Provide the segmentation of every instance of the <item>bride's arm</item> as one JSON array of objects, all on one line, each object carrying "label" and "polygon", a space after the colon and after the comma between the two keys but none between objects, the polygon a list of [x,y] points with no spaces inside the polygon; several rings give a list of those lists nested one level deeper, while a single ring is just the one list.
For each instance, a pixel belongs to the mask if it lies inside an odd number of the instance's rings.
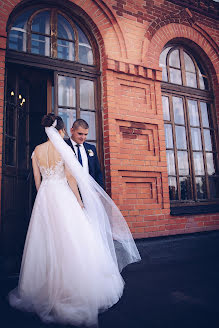
[{"label": "bride's arm", "polygon": [[35,154],[32,157],[32,163],[34,177],[35,183],[35,185],[38,192],[41,182],[41,176],[39,168],[37,162]]},{"label": "bride's arm", "polygon": [[83,209],[84,207],[84,206],[80,196],[76,180],[75,179],[66,167],[65,170],[66,177],[68,181],[68,183],[71,189],[75,195],[78,202]]}]

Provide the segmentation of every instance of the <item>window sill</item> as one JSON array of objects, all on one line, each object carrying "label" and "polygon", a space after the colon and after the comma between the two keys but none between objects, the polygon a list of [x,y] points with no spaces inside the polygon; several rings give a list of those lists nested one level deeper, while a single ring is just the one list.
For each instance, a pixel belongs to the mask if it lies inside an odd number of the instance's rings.
[{"label": "window sill", "polygon": [[171,206],[170,210],[170,214],[174,216],[181,215],[189,215],[213,213],[219,212],[219,203],[215,204],[215,203],[211,204],[193,205],[175,206]]}]

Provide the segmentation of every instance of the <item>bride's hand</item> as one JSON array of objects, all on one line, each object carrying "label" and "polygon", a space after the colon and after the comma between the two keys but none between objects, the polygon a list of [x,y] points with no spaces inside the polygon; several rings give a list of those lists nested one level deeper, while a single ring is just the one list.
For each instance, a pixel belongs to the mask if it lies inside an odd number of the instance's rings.
[{"label": "bride's hand", "polygon": [[85,208],[83,203],[80,201],[79,203],[82,209],[84,209]]}]

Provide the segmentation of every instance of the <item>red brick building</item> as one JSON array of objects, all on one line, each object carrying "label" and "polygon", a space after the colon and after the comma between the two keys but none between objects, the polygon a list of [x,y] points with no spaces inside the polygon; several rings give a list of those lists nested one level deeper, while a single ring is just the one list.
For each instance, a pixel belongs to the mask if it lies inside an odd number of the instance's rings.
[{"label": "red brick building", "polygon": [[105,176],[106,189],[123,213],[135,237],[139,238],[213,230],[219,228],[219,166],[218,161],[219,91],[218,86],[219,70],[218,43],[219,39],[218,20],[218,2],[211,0],[74,0],[23,1],[13,0],[1,0],[0,5],[1,14],[0,35],[0,120],[1,196],[1,239],[8,258],[16,258],[21,251],[35,193],[30,166],[30,155],[35,146],[46,138],[40,127],[40,119],[47,112],[53,111],[64,118],[68,132],[74,119],[80,117],[85,118],[90,124],[89,141],[96,144]]}]

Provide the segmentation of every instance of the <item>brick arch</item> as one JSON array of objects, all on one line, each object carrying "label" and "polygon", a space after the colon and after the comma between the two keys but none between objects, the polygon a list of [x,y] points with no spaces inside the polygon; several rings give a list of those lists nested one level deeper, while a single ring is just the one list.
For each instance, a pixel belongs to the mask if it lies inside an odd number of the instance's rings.
[{"label": "brick arch", "polygon": [[[84,19],[94,35],[99,45],[100,51],[101,52],[104,45],[105,50],[104,54],[105,54],[109,57],[116,59],[127,58],[127,48],[125,43],[125,39],[119,24],[115,16],[108,6],[104,2],[100,0],[90,0],[86,1],[76,0],[70,0],[66,2],[60,1],[62,0],[57,0],[57,5],[59,2],[61,7],[72,8],[74,9],[75,14],[83,18]],[[2,14],[1,13],[2,20],[0,28],[0,36],[6,39],[7,35],[7,25],[8,19],[12,12],[18,11],[21,6],[27,4],[33,5],[37,5],[34,1],[28,0],[18,1],[20,0],[14,0],[13,3],[9,0],[5,0],[1,8]],[[47,4],[54,4],[54,1],[48,0]]]},{"label": "brick arch", "polygon": [[188,9],[182,9],[184,10],[179,10],[179,11],[170,15],[167,15],[165,14],[160,17],[159,17],[152,21],[150,25],[148,27],[145,35],[149,41],[150,40],[151,40],[155,33],[162,27],[168,24],[174,23],[181,24],[188,26],[190,26],[192,20],[188,13]]},{"label": "brick arch", "polygon": [[219,89],[218,85],[219,79],[219,65],[218,47],[209,35],[204,31],[199,28],[198,31],[198,25],[193,27],[180,24],[172,23],[162,27],[156,32],[152,38],[147,50],[143,56],[142,61],[144,66],[156,69],[161,69],[159,66],[159,58],[162,51],[164,47],[168,42],[176,40],[181,40],[184,44],[188,44],[190,48],[194,50],[202,58],[202,62],[209,74],[214,94],[214,100],[217,119],[217,123],[219,124]]},{"label": "brick arch", "polygon": [[152,38],[147,51],[143,55],[142,61],[145,66],[159,69],[159,58],[163,48],[170,41],[174,39],[180,39],[188,40],[191,44],[191,42],[200,47],[205,56],[211,63],[210,67],[212,75],[217,75],[219,78],[219,66],[218,64],[219,58],[213,42],[210,42],[210,36],[208,39],[202,34],[192,27],[179,24],[175,23],[171,23],[162,27],[156,32]]}]

